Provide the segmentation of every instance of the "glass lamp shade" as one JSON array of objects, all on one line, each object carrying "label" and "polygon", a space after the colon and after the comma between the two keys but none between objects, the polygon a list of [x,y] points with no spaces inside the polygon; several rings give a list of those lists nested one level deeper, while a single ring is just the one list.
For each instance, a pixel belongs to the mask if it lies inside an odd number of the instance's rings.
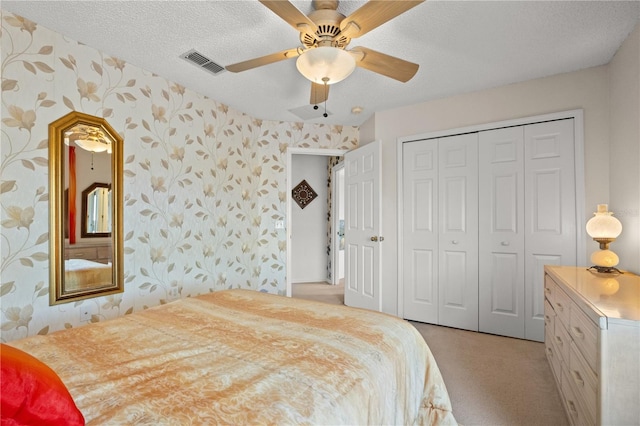
[{"label": "glass lamp shade", "polygon": [[608,206],[605,204],[600,204],[596,213],[594,213],[594,217],[589,220],[586,225],[586,231],[594,240],[603,239],[610,239],[612,240],[618,237],[621,233],[622,229],[622,225],[618,219],[612,216],[612,213],[607,211]]},{"label": "glass lamp shade", "polygon": [[[73,137],[71,138],[67,135],[65,135],[64,140],[64,145],[71,146],[72,143],[74,143],[79,147],[87,151],[97,153],[106,151],[110,154],[112,153],[112,149],[110,141],[90,136],[83,139]],[[74,136],[73,134],[70,136]]]},{"label": "glass lamp shade", "polygon": [[591,261],[596,265],[602,267],[611,268],[616,266],[619,262],[619,258],[616,253],[612,251],[607,249],[608,250],[601,250],[594,252],[591,256]]},{"label": "glass lamp shade", "polygon": [[103,152],[108,150],[109,146],[105,143],[96,140],[90,139],[77,139],[75,142],[79,147],[87,151],[98,153],[96,152]]},{"label": "glass lamp shade", "polygon": [[318,84],[333,84],[343,80],[353,72],[356,66],[355,59],[345,50],[333,47],[321,46],[322,47],[313,48],[304,52],[297,58],[296,65],[300,73],[309,80]]}]

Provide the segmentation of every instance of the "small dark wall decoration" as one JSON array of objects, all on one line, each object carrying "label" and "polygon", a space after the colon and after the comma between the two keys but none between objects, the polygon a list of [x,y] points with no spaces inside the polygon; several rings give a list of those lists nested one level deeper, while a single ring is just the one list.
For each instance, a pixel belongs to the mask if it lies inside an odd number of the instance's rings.
[{"label": "small dark wall decoration", "polygon": [[301,209],[303,209],[317,197],[317,194],[310,186],[306,181],[307,180],[302,180],[292,191],[292,198],[294,199]]}]

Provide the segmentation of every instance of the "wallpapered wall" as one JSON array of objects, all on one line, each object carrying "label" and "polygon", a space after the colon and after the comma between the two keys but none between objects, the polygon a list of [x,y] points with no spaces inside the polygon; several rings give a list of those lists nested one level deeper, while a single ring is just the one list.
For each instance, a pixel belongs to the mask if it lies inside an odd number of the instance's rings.
[{"label": "wallpapered wall", "polygon": [[[170,288],[177,287],[181,297],[234,287],[285,294],[286,232],[274,229],[274,220],[284,218],[286,210],[286,151],[289,146],[348,150],[358,145],[357,127],[266,121],[248,116],[169,81],[2,10],[2,104],[1,187],[1,266],[0,289],[2,342],[81,325],[80,312],[83,304],[92,304],[92,321],[101,321],[168,301]],[[125,293],[50,307],[48,301],[49,275],[48,222],[48,124],[72,110],[104,117],[124,137],[124,209]]]}]

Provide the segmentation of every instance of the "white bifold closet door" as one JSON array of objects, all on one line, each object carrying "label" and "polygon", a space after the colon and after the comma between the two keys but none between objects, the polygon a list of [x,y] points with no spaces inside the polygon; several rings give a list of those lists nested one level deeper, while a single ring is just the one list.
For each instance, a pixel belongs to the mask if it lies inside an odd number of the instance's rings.
[{"label": "white bifold closet door", "polygon": [[545,264],[576,265],[576,240],[575,216],[574,125],[572,118],[481,132],[479,136],[479,183],[481,190],[479,209],[479,330],[485,332],[540,341],[544,341],[544,319],[543,268]]},{"label": "white bifold closet door", "polygon": [[478,134],[466,134],[439,139],[439,216],[440,228],[438,245],[439,267],[439,324],[469,330],[478,330],[478,178]]},{"label": "white bifold closet door", "polygon": [[403,313],[407,319],[502,335],[544,341],[544,264],[575,265],[577,257],[574,119],[564,119],[403,143],[403,174],[402,249]]},{"label": "white bifold closet door", "polygon": [[429,323],[438,324],[438,284],[439,280],[438,267],[438,229],[439,225],[437,208],[438,204],[438,139],[430,139],[403,143],[403,192],[404,196],[403,209],[403,231],[402,235],[403,251],[403,302],[404,318]]},{"label": "white bifold closet door", "polygon": [[479,185],[483,193],[479,203],[479,281],[480,285],[479,304],[479,331],[514,337],[524,337],[525,252],[524,229],[525,225],[524,166],[524,126],[514,127],[482,132],[479,136]]},{"label": "white bifold closet door", "polygon": [[468,134],[435,139],[417,141],[403,144],[403,191],[405,195],[403,213],[403,270],[404,276],[403,305],[405,318],[472,330],[478,330],[478,243],[477,134]]}]

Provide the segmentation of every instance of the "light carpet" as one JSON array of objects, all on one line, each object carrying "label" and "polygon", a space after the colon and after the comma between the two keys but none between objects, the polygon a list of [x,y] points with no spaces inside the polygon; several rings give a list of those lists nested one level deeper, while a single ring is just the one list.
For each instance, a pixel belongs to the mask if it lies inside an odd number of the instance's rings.
[{"label": "light carpet", "polygon": [[[451,399],[456,420],[463,425],[530,425],[563,426],[568,424],[550,367],[547,361],[542,343],[480,333],[415,322],[411,322],[422,335],[432,351],[444,378]],[[322,301],[327,303],[344,304],[344,285],[335,286],[324,283],[293,284],[293,297]]]}]

